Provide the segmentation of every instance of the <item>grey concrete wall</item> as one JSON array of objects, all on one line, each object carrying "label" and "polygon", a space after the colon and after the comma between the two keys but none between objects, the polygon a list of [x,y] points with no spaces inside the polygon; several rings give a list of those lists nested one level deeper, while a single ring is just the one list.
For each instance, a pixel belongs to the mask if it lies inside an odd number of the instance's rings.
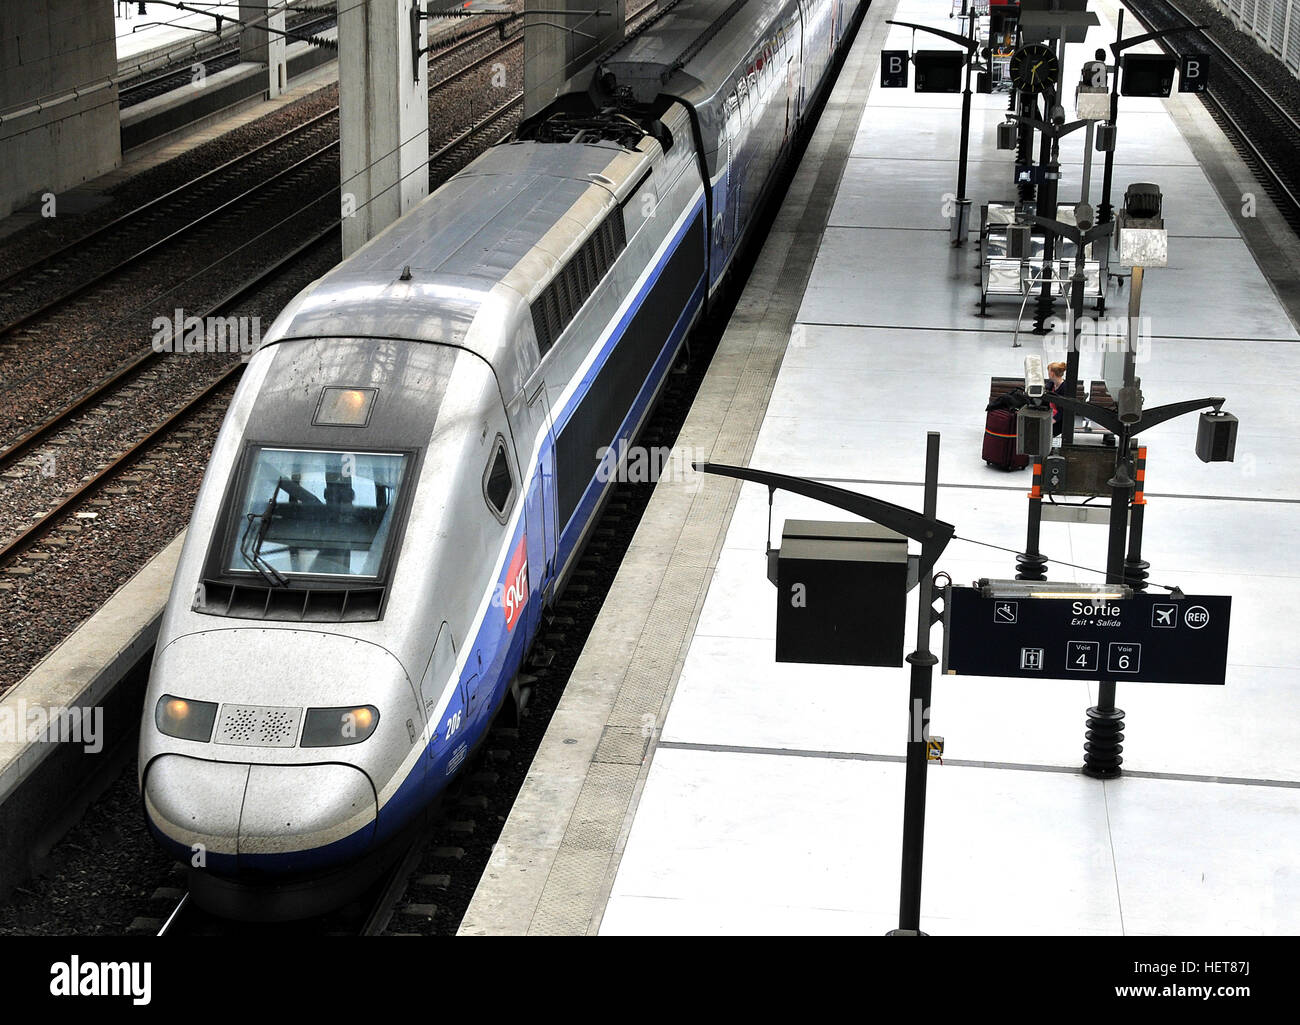
[{"label": "grey concrete wall", "polygon": [[[561,85],[578,69],[592,60],[616,41],[622,38],[625,20],[625,0],[525,0],[524,40],[524,116],[530,116],[551,101]],[[608,17],[576,14],[528,13],[571,9],[579,11],[609,11]]]},{"label": "grey concrete wall", "polygon": [[0,24],[0,217],[46,192],[57,193],[117,167],[121,161],[117,91],[111,80],[117,68],[112,4],[103,0],[3,0]]}]

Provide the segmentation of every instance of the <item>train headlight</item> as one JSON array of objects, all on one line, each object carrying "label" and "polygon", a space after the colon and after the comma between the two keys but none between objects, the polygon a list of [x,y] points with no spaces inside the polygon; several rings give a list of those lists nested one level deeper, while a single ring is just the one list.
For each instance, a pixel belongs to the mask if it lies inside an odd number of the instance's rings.
[{"label": "train headlight", "polygon": [[311,708],[307,709],[301,743],[301,747],[321,747],[344,746],[361,743],[373,733],[379,720],[378,710],[372,705],[323,708]]},{"label": "train headlight", "polygon": [[156,706],[155,721],[160,733],[177,738],[205,742],[210,740],[218,709],[217,703],[191,700],[164,694]]}]

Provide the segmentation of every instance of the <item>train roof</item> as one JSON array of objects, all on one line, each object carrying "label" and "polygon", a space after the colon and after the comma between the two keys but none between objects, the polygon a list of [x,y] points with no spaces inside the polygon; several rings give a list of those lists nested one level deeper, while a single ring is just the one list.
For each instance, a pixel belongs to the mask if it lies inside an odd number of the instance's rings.
[{"label": "train roof", "polygon": [[593,63],[598,73],[612,73],[620,88],[629,89],[637,103],[651,104],[663,93],[688,100],[700,89],[705,97],[718,89],[718,73],[729,74],[760,37],[772,19],[761,12],[786,6],[783,0],[680,0],[644,27],[610,49]]},{"label": "train roof", "polygon": [[[628,176],[648,158],[611,143],[552,145],[524,141],[497,145],[322,278],[287,309],[266,344],[288,338],[343,337],[392,337],[457,345],[483,345],[465,341],[471,324],[490,294],[502,284],[530,302],[628,188]],[[497,350],[479,352],[495,363]]]}]

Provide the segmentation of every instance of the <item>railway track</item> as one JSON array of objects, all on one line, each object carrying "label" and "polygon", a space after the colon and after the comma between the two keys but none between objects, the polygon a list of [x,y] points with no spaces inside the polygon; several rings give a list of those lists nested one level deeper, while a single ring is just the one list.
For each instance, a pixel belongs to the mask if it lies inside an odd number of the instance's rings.
[{"label": "railway track", "polygon": [[[1180,57],[1189,52],[1208,52],[1212,60],[1208,90],[1199,94],[1208,111],[1228,136],[1292,229],[1300,233],[1300,120],[1280,104],[1271,93],[1214,35],[1212,29],[1194,33],[1181,33],[1158,41],[1169,54]],[[1194,26],[1196,22],[1174,1],[1125,0],[1125,6],[1153,31]]]},{"label": "railway track", "polygon": [[[304,150],[312,160],[334,155],[338,146],[338,110],[337,105],[182,185],[133,209],[44,256],[0,278],[0,308],[8,311],[0,322],[0,341],[13,339],[24,327],[58,310],[93,287],[130,268],[239,203],[264,193],[280,173],[269,170],[286,159],[302,167]],[[430,95],[448,87],[519,44],[517,36],[462,66],[431,79]],[[431,73],[497,32],[497,22],[463,36],[430,56]],[[49,298],[30,300],[31,294],[42,295],[51,280],[71,282]]]},{"label": "railway track", "polygon": [[[19,532],[0,545],[0,565],[24,552],[66,516],[121,474],[149,449],[201,408],[223,387],[242,372],[244,363],[236,362],[218,372],[169,415],[87,479],[80,481],[76,487]],[[157,352],[152,347],[108,379],[66,407],[0,453],[0,472],[13,472],[20,462],[39,446],[56,442],[58,434],[76,420],[106,406],[141,378],[147,368],[169,355]],[[327,242],[335,244],[338,232],[337,225],[331,225],[203,312],[203,318],[225,315],[239,303],[277,277],[309,251]]]}]

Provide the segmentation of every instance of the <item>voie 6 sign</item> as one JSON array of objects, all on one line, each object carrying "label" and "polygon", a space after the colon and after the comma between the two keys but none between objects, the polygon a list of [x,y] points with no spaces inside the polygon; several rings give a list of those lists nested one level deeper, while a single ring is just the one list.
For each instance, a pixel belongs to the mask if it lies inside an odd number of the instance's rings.
[{"label": "voie 6 sign", "polygon": [[1229,596],[1132,594],[1125,588],[1103,593],[1070,592],[1071,585],[1009,581],[981,581],[978,587],[950,587],[945,591],[944,672],[948,674],[1029,678],[1125,680],[1147,682],[1221,685],[1225,683],[1231,600]]}]

